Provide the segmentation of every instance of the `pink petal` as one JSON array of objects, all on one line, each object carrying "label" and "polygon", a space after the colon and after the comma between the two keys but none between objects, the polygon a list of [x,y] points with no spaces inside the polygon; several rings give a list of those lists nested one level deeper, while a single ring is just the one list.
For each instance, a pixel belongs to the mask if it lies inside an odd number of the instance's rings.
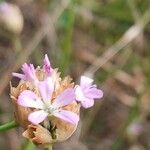
[{"label": "pink petal", "polygon": [[13,76],[19,78],[23,80],[26,80],[25,75],[18,73],[12,73]]},{"label": "pink petal", "polygon": [[103,93],[102,90],[96,88],[92,88],[86,91],[85,92],[85,93],[88,98],[93,98],[91,99],[98,98],[102,98],[103,97]]},{"label": "pink petal", "polygon": [[70,111],[64,110],[60,110],[59,112],[52,114],[55,116],[59,118],[72,124],[78,124],[79,118],[80,117],[76,114]]},{"label": "pink petal", "polygon": [[43,67],[44,71],[48,74],[46,75],[51,75],[51,74],[53,70],[53,68],[52,68],[47,54],[46,53],[43,63]]},{"label": "pink petal", "polygon": [[81,101],[81,105],[85,108],[89,108],[93,106],[94,104],[94,100],[92,99],[87,99],[89,98],[86,99]]},{"label": "pink petal", "polygon": [[35,69],[33,65],[34,64],[29,64],[29,65],[25,63],[22,65],[22,70],[26,78],[26,80],[30,80],[28,81],[32,80],[37,81],[38,80],[35,73]]},{"label": "pink petal", "polygon": [[34,65],[33,64],[29,64],[29,66],[31,74],[32,75],[35,77],[36,77]]},{"label": "pink petal", "polygon": [[52,107],[60,107],[65,106],[71,103],[75,100],[75,96],[74,89],[70,88],[69,88],[65,90],[56,98],[57,99],[53,102]]},{"label": "pink petal", "polygon": [[41,109],[45,106],[42,105],[44,105],[42,101],[36,96],[34,92],[27,90],[24,91],[19,95],[18,100],[19,101],[17,101],[19,105],[26,107],[36,108]]},{"label": "pink petal", "polygon": [[50,66],[50,62],[47,54],[45,54],[44,63],[44,65]]},{"label": "pink petal", "polygon": [[89,86],[93,83],[93,79],[89,78],[85,76],[81,76],[80,85],[82,88],[88,87]]},{"label": "pink petal", "polygon": [[90,98],[89,98],[85,95],[84,95],[83,91],[80,86],[76,86],[75,90],[76,98],[77,101],[81,102],[81,104],[84,108],[88,108],[93,106],[94,104],[94,100]]},{"label": "pink petal", "polygon": [[28,64],[24,63],[22,66],[22,68],[21,68],[23,72],[26,76],[31,76],[28,74],[32,74],[30,72],[30,68]]},{"label": "pink petal", "polygon": [[46,80],[42,81],[39,82],[38,86],[42,97],[44,102],[48,102],[49,101],[50,103],[50,99],[51,99],[54,88],[54,85],[52,80],[49,76]]},{"label": "pink petal", "polygon": [[77,101],[81,101],[87,98],[85,97],[82,89],[78,84],[75,88],[75,93],[76,99]]},{"label": "pink petal", "polygon": [[48,113],[42,110],[38,111],[36,111],[32,113],[29,114],[28,119],[29,121],[36,125],[44,121],[47,116],[48,116]]},{"label": "pink petal", "polygon": [[29,64],[24,63],[22,66],[22,68],[21,68],[23,72],[23,74],[15,73],[12,74],[12,75],[17,77],[21,79],[31,81],[38,82],[38,80],[36,76],[35,71],[33,64],[27,65]]}]

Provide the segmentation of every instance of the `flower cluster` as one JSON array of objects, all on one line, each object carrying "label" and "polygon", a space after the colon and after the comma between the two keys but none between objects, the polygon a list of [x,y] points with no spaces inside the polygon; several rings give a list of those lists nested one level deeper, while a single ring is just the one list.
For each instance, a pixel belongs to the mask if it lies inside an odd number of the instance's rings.
[{"label": "flower cluster", "polygon": [[103,96],[103,92],[99,89],[93,84],[93,80],[85,76],[81,76],[81,80],[79,85],[75,85],[71,81],[73,80],[68,76],[63,79],[60,78],[60,74],[57,69],[53,69],[50,63],[49,59],[47,55],[45,56],[42,67],[34,68],[33,64],[23,64],[21,69],[23,73],[22,74],[18,73],[13,73],[13,76],[20,79],[19,85],[16,87],[11,87],[11,97],[13,101],[15,108],[15,115],[18,122],[24,127],[25,131],[23,135],[38,144],[42,144],[51,143],[58,141],[62,141],[70,137],[75,130],[77,126],[79,119],[80,106],[83,106],[84,108],[88,108],[94,105],[94,99],[99,99]]}]

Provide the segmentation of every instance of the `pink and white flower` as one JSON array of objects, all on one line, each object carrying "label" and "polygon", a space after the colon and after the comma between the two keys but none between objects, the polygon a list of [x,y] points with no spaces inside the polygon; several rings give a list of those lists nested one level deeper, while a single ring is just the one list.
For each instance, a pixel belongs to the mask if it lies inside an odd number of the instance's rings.
[{"label": "pink and white flower", "polygon": [[[25,81],[32,81],[36,83],[38,83],[38,79],[36,75],[36,71],[33,65],[34,64],[30,64],[24,63],[22,66],[21,71],[22,69],[23,74],[17,73],[12,73],[12,75],[21,79]],[[46,77],[47,77],[51,76],[54,69],[52,68],[47,54],[46,54],[43,61],[43,70],[46,75]]]},{"label": "pink and white flower", "polygon": [[51,76],[52,72],[53,72],[53,68],[52,68],[47,54],[45,54],[45,57],[43,63],[43,69],[47,76]]},{"label": "pink and white flower", "polygon": [[80,85],[76,85],[75,88],[75,90],[76,100],[81,103],[81,104],[84,108],[88,108],[93,106],[94,104],[94,99],[98,99],[97,98],[99,99],[103,97],[103,92],[99,89],[97,89],[97,86],[92,84],[93,83],[93,79],[89,78],[85,76],[81,76]]},{"label": "pink and white flower", "polygon": [[22,65],[21,71],[22,69],[23,74],[17,73],[12,73],[12,75],[26,81],[32,81],[37,83],[38,81],[37,77],[36,76],[35,69],[33,65],[34,64],[29,64],[29,65],[25,63]]},{"label": "pink and white flower", "polygon": [[54,116],[59,118],[63,120],[73,124],[77,124],[79,120],[79,116],[76,114],[70,111],[63,109],[63,107],[67,105],[72,103],[75,99],[74,89],[73,88],[69,88],[65,90],[52,101],[52,95],[54,91],[54,85],[52,80],[50,77],[45,80],[38,83],[38,88],[41,96],[40,97],[38,96],[33,92],[29,90],[26,90],[21,93],[18,98],[18,104],[25,107],[34,108],[37,110],[29,114],[28,119],[28,120],[34,124],[38,124],[44,121],[47,117]]}]

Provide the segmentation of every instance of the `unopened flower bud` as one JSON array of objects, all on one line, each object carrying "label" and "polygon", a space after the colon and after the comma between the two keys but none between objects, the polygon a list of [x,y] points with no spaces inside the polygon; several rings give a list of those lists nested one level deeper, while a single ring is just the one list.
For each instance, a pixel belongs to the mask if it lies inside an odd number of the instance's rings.
[{"label": "unopened flower bud", "polygon": [[4,2],[2,3],[0,3],[0,25],[2,29],[7,31],[8,32],[15,34],[20,34],[23,28],[23,18],[22,14],[20,10],[16,5]]}]

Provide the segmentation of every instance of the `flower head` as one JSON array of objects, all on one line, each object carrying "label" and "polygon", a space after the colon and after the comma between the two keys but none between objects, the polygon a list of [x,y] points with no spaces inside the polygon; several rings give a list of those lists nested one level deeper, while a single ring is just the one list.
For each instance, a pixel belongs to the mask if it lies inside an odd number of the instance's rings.
[{"label": "flower head", "polygon": [[103,97],[103,92],[99,89],[97,89],[97,86],[92,84],[93,83],[93,79],[89,78],[85,76],[81,76],[80,85],[76,85],[75,90],[76,98],[77,102],[78,100],[84,108],[88,108],[93,106],[94,104],[94,99],[101,98]]},{"label": "flower head", "polygon": [[67,139],[73,134],[77,127],[79,119],[80,104],[86,108],[91,107],[94,103],[94,98],[101,98],[103,94],[101,90],[97,89],[96,85],[93,85],[93,80],[84,76],[81,77],[80,85],[75,86],[70,77],[68,76],[63,79],[60,76],[58,69],[52,68],[49,60],[46,54],[43,62],[43,66],[41,67],[34,68],[33,64],[23,64],[21,69],[22,69],[23,74],[17,73],[13,73],[13,76],[18,77],[20,81],[17,87],[11,87],[11,96],[15,110],[15,115],[16,119],[21,126],[25,129],[23,136],[31,140],[35,143],[40,144],[49,144],[60,141],[63,141]]},{"label": "flower head", "polygon": [[28,116],[28,120],[34,124],[38,124],[42,122],[48,117],[54,116],[71,123],[73,124],[77,124],[79,120],[79,116],[76,114],[70,111],[63,109],[63,107],[71,103],[75,100],[75,97],[73,88],[69,88],[65,90],[52,101],[52,95],[54,90],[54,86],[51,78],[48,78],[47,80],[39,82],[38,86],[40,93],[41,97],[39,97],[33,92],[29,90],[26,90],[22,92],[18,98],[18,104],[25,107],[34,108],[38,110],[33,112]]}]

